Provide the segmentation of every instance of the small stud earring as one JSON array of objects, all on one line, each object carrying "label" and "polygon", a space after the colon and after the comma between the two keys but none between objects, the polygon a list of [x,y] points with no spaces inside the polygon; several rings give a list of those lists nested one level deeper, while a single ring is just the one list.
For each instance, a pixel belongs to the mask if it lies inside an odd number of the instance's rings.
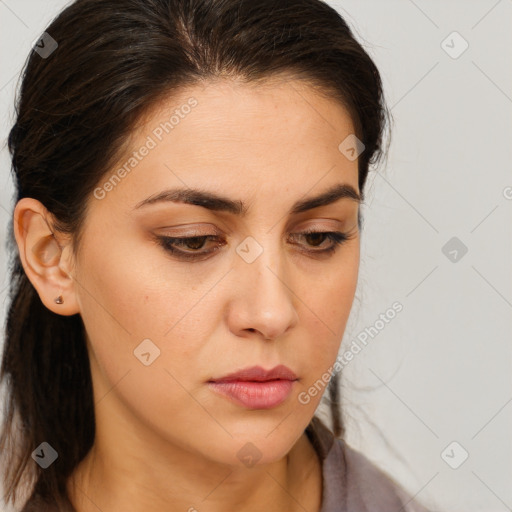
[{"label": "small stud earring", "polygon": [[61,304],[63,303],[63,299],[62,295],[59,295],[58,297],[54,299],[54,302],[57,304]]}]

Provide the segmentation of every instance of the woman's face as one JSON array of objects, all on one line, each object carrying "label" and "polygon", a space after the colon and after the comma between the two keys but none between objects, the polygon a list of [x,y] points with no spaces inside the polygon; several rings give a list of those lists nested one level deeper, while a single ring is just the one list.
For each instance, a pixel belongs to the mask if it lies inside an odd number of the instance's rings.
[{"label": "woman's face", "polygon": [[[129,151],[103,178],[89,201],[81,248],[73,272],[77,302],[86,329],[96,404],[97,443],[120,448],[144,444],[153,457],[188,452],[207,463],[246,464],[249,459],[262,465],[284,457],[304,431],[314,413],[328,382],[325,375],[334,364],[354,297],[359,265],[358,199],[345,194],[349,186],[358,194],[357,161],[337,148],[355,130],[347,113],[338,102],[327,100],[297,81],[273,81],[256,87],[226,80],[188,88],[151,111],[129,141]],[[296,374],[296,381],[213,385],[209,382],[254,365],[268,370],[283,364]],[[339,245],[323,234],[300,234],[306,231],[346,233],[347,239]],[[165,243],[165,237],[190,239]],[[169,199],[153,200],[166,191]]]}]

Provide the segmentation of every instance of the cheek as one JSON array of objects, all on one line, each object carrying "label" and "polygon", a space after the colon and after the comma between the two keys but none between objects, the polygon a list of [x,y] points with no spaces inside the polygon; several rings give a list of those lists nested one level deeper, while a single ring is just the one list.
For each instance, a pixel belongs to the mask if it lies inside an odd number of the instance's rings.
[{"label": "cheek", "polygon": [[312,272],[314,277],[308,278],[302,287],[302,293],[298,296],[304,303],[310,307],[320,328],[334,336],[342,335],[344,327],[352,306],[357,285],[358,277],[358,260],[354,258],[340,260],[340,265],[333,265],[327,270],[321,274]]},{"label": "cheek", "polygon": [[[98,407],[98,418],[106,421],[120,405],[139,421],[164,435],[173,431],[173,425],[188,424],[192,418],[204,413],[193,396],[197,393],[196,387],[203,376],[199,365],[205,336],[199,329],[206,329],[198,308],[190,307],[198,301],[192,290],[187,297],[183,293],[175,295],[173,291],[162,285],[162,280],[143,272],[124,273],[119,266],[102,266],[102,273],[88,283],[91,289],[98,290],[94,298],[85,292],[83,299],[84,312],[83,317],[88,337],[96,403],[100,400]],[[101,407],[106,412],[104,417],[101,412]]]},{"label": "cheek", "polygon": [[198,300],[197,296],[199,292],[191,281],[191,276],[165,258],[164,250],[146,241],[140,241],[134,234],[116,237],[96,237],[97,241],[91,244],[83,260],[84,264],[80,271],[84,285],[80,291],[84,313],[90,317],[90,324],[101,322],[103,328],[109,324],[110,331],[118,332],[126,339],[130,339],[132,344],[147,338],[166,341],[166,335],[170,336],[173,331],[178,331],[181,324],[188,321],[187,313]]},{"label": "cheek", "polygon": [[[122,240],[102,239],[98,235],[96,244],[88,244],[88,252],[84,256],[79,279],[82,285],[79,290],[81,313],[96,365],[98,395],[119,382],[122,390],[126,387],[126,400],[135,406],[144,409],[150,405],[153,410],[160,410],[163,402],[168,408],[186,398],[183,386],[189,390],[202,375],[194,375],[189,368],[197,368],[211,324],[218,319],[215,312],[216,302],[208,298],[202,300],[205,287],[193,282],[191,274],[182,271],[164,258],[157,248],[149,244],[131,244],[128,248]],[[142,398],[146,394],[147,402]]]},{"label": "cheek", "polygon": [[334,364],[340,347],[352,306],[357,285],[358,271],[357,259],[353,259],[350,266],[346,261],[338,270],[330,272],[329,277],[320,283],[309,283],[308,290],[301,295],[307,307],[303,306],[302,317],[307,334],[308,344],[307,357],[311,380],[316,379]]}]

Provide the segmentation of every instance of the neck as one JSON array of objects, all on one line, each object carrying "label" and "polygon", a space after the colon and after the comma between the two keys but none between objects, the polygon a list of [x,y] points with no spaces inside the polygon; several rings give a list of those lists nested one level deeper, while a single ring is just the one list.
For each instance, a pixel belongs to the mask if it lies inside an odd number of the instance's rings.
[{"label": "neck", "polygon": [[227,510],[236,510],[240,512],[254,512],[264,510],[270,512],[286,510],[292,512],[305,511],[318,512],[321,507],[322,482],[321,465],[317,455],[304,432],[287,455],[281,459],[270,464],[249,467],[229,466],[206,459],[179,446],[163,446],[161,441],[151,441],[151,437],[122,435],[118,431],[114,437],[103,436],[96,439],[92,448],[73,473],[68,482],[69,496],[77,512],[97,512],[101,510],[112,512],[173,512],[219,512]]}]

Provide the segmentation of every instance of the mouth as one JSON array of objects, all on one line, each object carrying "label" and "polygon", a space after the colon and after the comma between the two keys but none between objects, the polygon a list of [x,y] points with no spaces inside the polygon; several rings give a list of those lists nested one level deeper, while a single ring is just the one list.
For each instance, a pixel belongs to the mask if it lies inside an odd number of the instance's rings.
[{"label": "mouth", "polygon": [[291,393],[294,383],[298,378],[290,369],[283,365],[280,365],[270,370],[265,370],[261,367],[253,367],[244,369],[217,379],[211,379],[208,383],[209,387],[214,391],[228,398],[237,404],[250,409],[268,409],[276,407],[285,401]]}]

